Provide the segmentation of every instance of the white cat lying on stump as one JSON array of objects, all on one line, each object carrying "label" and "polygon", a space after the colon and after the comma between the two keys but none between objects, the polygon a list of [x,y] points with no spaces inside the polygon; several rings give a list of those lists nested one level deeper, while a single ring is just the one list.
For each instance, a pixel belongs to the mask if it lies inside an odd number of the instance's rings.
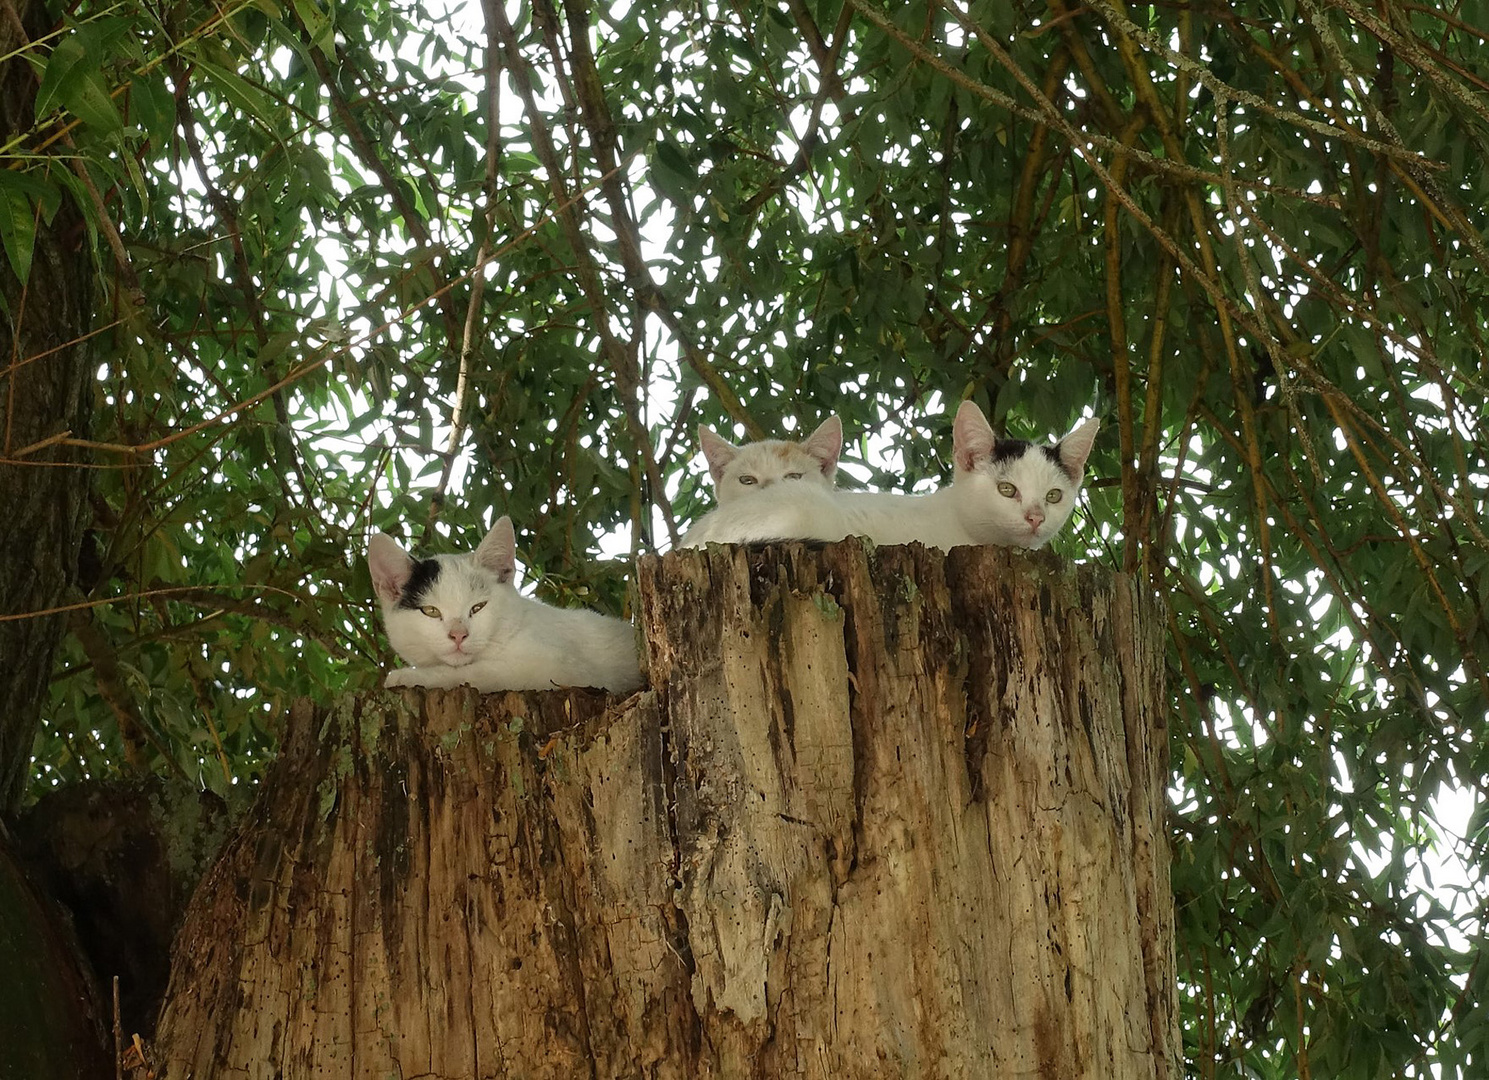
[{"label": "white cat lying on stump", "polygon": [[519,594],[515,585],[515,537],[509,517],[500,517],[474,553],[437,555],[416,561],[391,537],[379,531],[370,539],[367,558],[391,645],[409,667],[392,670],[386,680],[387,687],[416,686],[448,688],[468,684],[480,691],[547,689],[563,686],[598,687],[623,694],[641,686],[634,627],[628,622],[587,610],[555,608]]},{"label": "white cat lying on stump", "polygon": [[[719,507],[705,515],[682,540],[683,547],[700,547],[709,542],[746,543],[793,539],[831,541],[862,535],[881,545],[917,542],[944,550],[957,546],[988,544],[1039,549],[1060,529],[1072,512],[1099,424],[1095,418],[1086,419],[1053,445],[997,438],[980,409],[971,401],[963,401],[953,422],[953,482],[925,495],[840,490],[832,485],[842,436],[835,416],[801,444],[772,440],[734,448],[706,429],[699,431],[718,489]],[[729,469],[751,475],[783,462],[792,470],[781,482],[750,487],[747,497],[734,490]],[[715,465],[719,444],[728,449],[728,468]]]}]

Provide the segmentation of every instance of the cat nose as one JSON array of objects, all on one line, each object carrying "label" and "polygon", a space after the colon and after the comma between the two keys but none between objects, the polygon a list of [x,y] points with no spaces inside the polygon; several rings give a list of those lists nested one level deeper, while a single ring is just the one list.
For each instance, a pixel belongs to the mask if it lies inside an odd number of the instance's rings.
[{"label": "cat nose", "polygon": [[1045,515],[1041,508],[1034,507],[1025,511],[1024,517],[1027,523],[1032,527],[1037,529],[1040,524],[1044,521]]},{"label": "cat nose", "polygon": [[468,637],[468,630],[463,626],[458,625],[449,629],[448,635],[458,649]]}]

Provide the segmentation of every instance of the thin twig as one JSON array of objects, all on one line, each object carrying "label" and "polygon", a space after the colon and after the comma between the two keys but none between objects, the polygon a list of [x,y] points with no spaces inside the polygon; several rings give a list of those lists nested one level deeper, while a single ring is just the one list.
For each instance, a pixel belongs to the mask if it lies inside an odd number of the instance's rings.
[{"label": "thin twig", "polygon": [[122,317],[97,327],[63,343],[14,361],[4,369],[0,369],[0,377],[8,377],[22,367],[68,349],[119,326],[126,322]]},{"label": "thin twig", "polygon": [[[486,0],[483,6],[488,22],[488,32],[499,40],[530,123],[533,148],[548,175],[550,189],[561,206],[559,220],[577,260],[576,277],[593,314],[594,327],[601,343],[601,352],[615,377],[618,401],[649,484],[651,501],[661,509],[671,538],[675,542],[678,532],[647,430],[638,409],[639,377],[632,352],[617,338],[609,319],[609,307],[598,269],[580,223],[580,212],[588,206],[582,195],[570,199],[564,185],[564,171],[544,115],[538,105],[527,62],[519,49],[515,31],[500,0]],[[631,216],[621,186],[624,168],[615,146],[613,126],[599,99],[598,77],[588,52],[587,10],[577,8],[569,12],[571,21],[570,42],[576,64],[587,63],[576,79],[590,134],[595,143],[603,172],[597,185],[610,203],[622,258],[639,260],[639,233]],[[633,523],[639,535],[650,538],[651,526],[646,514],[633,514]],[[634,262],[625,262],[629,274]],[[561,56],[554,56],[555,64],[561,64]],[[637,319],[636,334],[643,332]]]},{"label": "thin twig", "polygon": [[[324,353],[320,357],[305,362],[290,371],[275,384],[221,411],[214,416],[164,437],[135,447],[136,453],[146,453],[174,443],[226,420],[270,397],[276,391],[297,382],[334,359],[377,338],[395,325],[402,325],[409,316],[481,271],[485,264],[480,264],[432,292],[409,304],[394,316],[366,333]],[[521,243],[598,185],[602,178],[594,181],[581,192],[537,221],[502,247],[493,251],[487,262],[494,261]]]},{"label": "thin twig", "polygon": [[123,1080],[123,1063],[121,1017],[120,1012],[120,981],[118,975],[113,975],[112,980],[112,1000],[113,1022],[112,1031],[114,1048],[115,1074],[116,1080]]},{"label": "thin twig", "polygon": [[[484,291],[484,272],[470,276],[469,295],[462,332],[454,399],[451,406],[451,429],[439,478],[429,501],[426,531],[431,528],[442,506],[453,471],[457,452],[465,431],[464,415],[472,350]],[[483,190],[486,202],[483,233],[475,261],[482,268],[491,259],[491,244],[495,229],[498,204],[496,188],[501,160],[499,50],[495,42],[488,41],[486,70],[488,103],[487,116],[486,163]]]},{"label": "thin twig", "polygon": [[212,590],[244,589],[252,591],[272,592],[299,601],[303,598],[294,593],[274,586],[247,584],[225,584],[220,585],[167,587],[146,590],[109,597],[77,602],[33,611],[9,614],[0,614],[0,622],[14,621],[102,607],[122,602],[159,597],[186,596]]}]

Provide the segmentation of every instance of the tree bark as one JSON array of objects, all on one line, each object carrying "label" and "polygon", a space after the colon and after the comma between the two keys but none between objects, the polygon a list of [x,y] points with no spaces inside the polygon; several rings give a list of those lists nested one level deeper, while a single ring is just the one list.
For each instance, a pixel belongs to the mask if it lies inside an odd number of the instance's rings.
[{"label": "tree bark", "polygon": [[155,1054],[170,1078],[303,1076],[546,1077],[923,1077],[1168,1078],[1180,1075],[1164,796],[1165,708],[1160,620],[1133,578],[1039,554],[962,548],[946,556],[917,547],[870,550],[853,540],[825,547],[713,548],[642,559],[637,578],[651,688],[618,704],[584,692],[477,696],[467,691],[384,694],[292,711],[284,746],[255,810],[196,894],[178,942]]},{"label": "tree bark", "polygon": [[104,1007],[78,958],[79,952],[62,912],[38,888],[17,859],[7,829],[0,824],[0,1049],[0,1077],[4,1080],[92,1080],[112,1073],[103,1035],[107,1022]]},{"label": "tree bark", "polygon": [[63,785],[44,795],[18,818],[12,829],[15,849],[36,888],[65,907],[86,964],[107,989],[117,977],[119,1014],[129,1031],[152,1033],[168,980],[171,944],[191,896],[205,869],[213,863],[229,828],[227,806],[216,796],[174,778],[153,777],[127,780],[101,780]]},{"label": "tree bark", "polygon": [[[24,287],[0,251],[0,498],[0,614],[18,614],[57,607],[77,579],[78,552],[85,525],[89,476],[75,451],[55,446],[15,458],[16,452],[59,434],[86,439],[91,408],[90,379],[93,370],[87,346],[75,343],[93,320],[96,271],[80,212],[67,196],[52,221],[39,223],[29,278]],[[53,653],[66,627],[62,614],[0,622],[0,820],[15,814],[30,767],[30,753],[42,709],[48,698]],[[18,19],[0,18],[0,53],[12,57],[0,65],[0,141],[33,127],[36,77],[28,61],[17,53],[26,41],[50,30],[46,4],[17,0]]]}]

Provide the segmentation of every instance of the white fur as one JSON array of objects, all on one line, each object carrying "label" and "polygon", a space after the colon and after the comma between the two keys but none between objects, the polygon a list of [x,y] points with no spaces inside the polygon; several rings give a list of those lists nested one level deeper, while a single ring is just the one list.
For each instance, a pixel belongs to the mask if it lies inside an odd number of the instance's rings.
[{"label": "white fur", "polygon": [[840,419],[834,415],[820,425],[807,439],[800,441],[767,439],[737,447],[729,443],[705,426],[698,428],[700,443],[715,485],[720,506],[768,491],[783,483],[802,482],[826,488],[832,488],[842,444],[842,432]]},{"label": "white fur", "polygon": [[722,505],[704,515],[681,539],[680,546],[696,548],[711,543],[751,543],[785,539],[835,540],[851,534],[841,501],[844,492],[814,484],[780,485],[772,492]]},{"label": "white fur", "polygon": [[[706,542],[743,543],[787,539],[835,541],[850,535],[864,536],[882,545],[918,542],[944,550],[961,545],[991,544],[1039,549],[1064,525],[1073,508],[1099,422],[1093,418],[1083,421],[1057,443],[1060,465],[1034,445],[1020,456],[994,461],[995,436],[977,405],[963,401],[953,425],[955,469],[952,484],[926,495],[800,489],[765,493],[745,504],[722,506],[708,515],[684,538],[683,546],[701,546]],[[1000,484],[1012,484],[1012,496],[1000,492]]]},{"label": "white fur", "polygon": [[625,693],[641,686],[634,627],[630,623],[587,610],[555,608],[519,594],[515,586],[515,539],[509,517],[501,517],[474,553],[437,555],[438,574],[417,599],[419,607],[400,606],[416,563],[391,537],[379,532],[369,542],[368,561],[391,645],[409,666],[391,671],[386,686],[451,687],[467,683],[480,691],[548,689],[558,686],[594,686]]},{"label": "white fur", "polygon": [[703,517],[681,540],[681,546],[698,547],[709,541],[730,542],[715,534],[719,529],[731,535],[755,520],[756,514],[764,513],[787,528],[806,528],[814,511],[804,508],[798,515],[783,508],[799,505],[809,508],[819,504],[822,494],[832,492],[842,443],[841,421],[835,414],[825,421],[803,441],[767,439],[741,446],[730,444],[704,425],[698,428],[700,444],[715,484],[718,508]]}]

